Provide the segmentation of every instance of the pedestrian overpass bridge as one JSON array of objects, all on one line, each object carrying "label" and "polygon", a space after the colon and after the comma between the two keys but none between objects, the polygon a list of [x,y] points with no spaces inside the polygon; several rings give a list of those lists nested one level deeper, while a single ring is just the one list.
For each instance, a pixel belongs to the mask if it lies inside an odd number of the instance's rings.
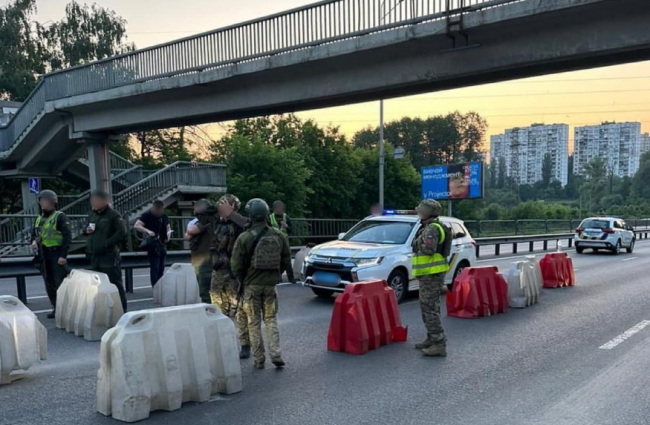
[{"label": "pedestrian overpass bridge", "polygon": [[546,74],[650,59],[650,7],[647,0],[327,0],[293,10],[46,75],[7,126],[0,128],[0,175],[5,177],[56,176],[85,154],[88,160],[91,187],[111,190],[111,173],[106,146],[113,135],[148,129],[195,124],[335,106]]}]

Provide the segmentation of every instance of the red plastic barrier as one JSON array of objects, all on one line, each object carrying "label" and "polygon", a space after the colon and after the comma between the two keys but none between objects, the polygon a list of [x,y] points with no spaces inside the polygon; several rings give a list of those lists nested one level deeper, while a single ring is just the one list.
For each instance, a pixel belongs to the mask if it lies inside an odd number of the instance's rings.
[{"label": "red plastic barrier", "polygon": [[508,312],[508,286],[502,275],[498,273],[498,268],[494,266],[476,267],[465,268],[461,274],[455,279],[453,292],[447,292],[446,298],[447,314],[454,317],[465,318],[472,318],[483,317]]},{"label": "red plastic barrier", "polygon": [[544,288],[554,288],[566,286],[575,286],[575,275],[572,260],[567,254],[563,252],[546,254],[540,261],[540,266],[544,280]]},{"label": "red plastic barrier", "polygon": [[328,350],[356,354],[364,354],[368,351],[393,342],[404,342],[407,338],[407,328],[402,327],[400,313],[393,289],[389,287],[385,281],[373,281],[349,284],[342,295],[337,298],[335,304],[328,334]]}]

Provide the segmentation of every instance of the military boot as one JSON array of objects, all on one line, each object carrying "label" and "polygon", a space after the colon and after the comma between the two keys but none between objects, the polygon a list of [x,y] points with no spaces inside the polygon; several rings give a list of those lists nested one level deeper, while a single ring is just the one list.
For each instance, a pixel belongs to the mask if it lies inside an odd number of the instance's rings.
[{"label": "military boot", "polygon": [[246,359],[250,358],[251,352],[250,346],[242,346],[240,351],[239,358],[242,359]]},{"label": "military boot", "polygon": [[433,341],[428,338],[426,340],[419,343],[415,344],[415,348],[419,350],[429,348],[434,345],[434,341]]},{"label": "military boot", "polygon": [[47,319],[54,319],[56,317],[55,310],[54,308],[50,313],[47,314]]},{"label": "military boot", "polygon": [[265,367],[265,363],[264,361],[260,362],[256,361],[254,363],[254,368],[257,369],[264,369]]},{"label": "military boot", "polygon": [[272,358],[272,362],[275,366],[277,368],[281,368],[285,366],[285,364],[284,360],[280,357],[274,357],[276,358]]},{"label": "military boot", "polygon": [[433,345],[427,348],[423,349],[422,348],[422,352],[425,356],[442,357],[446,357],[447,355],[446,346],[444,345]]}]

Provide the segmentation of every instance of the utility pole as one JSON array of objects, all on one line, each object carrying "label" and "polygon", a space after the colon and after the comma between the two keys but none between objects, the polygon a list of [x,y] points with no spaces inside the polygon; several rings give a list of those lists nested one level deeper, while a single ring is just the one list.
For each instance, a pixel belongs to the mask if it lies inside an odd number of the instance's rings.
[{"label": "utility pole", "polygon": [[380,114],[379,137],[379,203],[382,208],[384,208],[384,144],[384,140],[383,99],[380,102]]}]

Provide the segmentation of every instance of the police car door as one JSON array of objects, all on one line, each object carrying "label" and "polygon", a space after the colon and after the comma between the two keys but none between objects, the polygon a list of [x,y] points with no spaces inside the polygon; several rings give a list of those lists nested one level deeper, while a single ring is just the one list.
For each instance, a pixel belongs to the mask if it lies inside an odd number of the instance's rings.
[{"label": "police car door", "polygon": [[624,221],[620,220],[616,220],[614,224],[615,229],[621,234],[622,245],[627,246],[631,244],[634,234],[632,231],[628,230],[628,227]]},{"label": "police car door", "polygon": [[460,260],[465,255],[464,251],[467,249],[473,249],[473,246],[468,241],[467,234],[464,228],[460,224],[455,222],[451,222],[450,225],[451,225],[453,237],[452,250],[449,260],[450,269],[450,273],[454,273],[456,266]]}]

